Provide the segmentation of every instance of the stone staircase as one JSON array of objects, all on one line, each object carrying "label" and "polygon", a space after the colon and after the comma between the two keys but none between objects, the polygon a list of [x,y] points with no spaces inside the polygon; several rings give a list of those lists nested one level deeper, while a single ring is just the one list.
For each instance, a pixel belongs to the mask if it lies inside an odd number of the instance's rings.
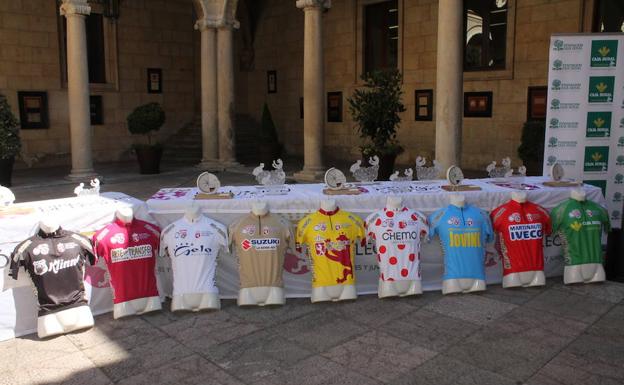
[{"label": "stone staircase", "polygon": [[[164,145],[164,150],[162,163],[169,165],[191,165],[198,164],[201,160],[202,154],[201,121],[200,117],[196,117],[193,121],[183,127],[176,133],[170,137]],[[259,146],[258,139],[259,123],[246,114],[236,114],[235,119],[236,147],[236,157],[238,162],[245,165],[257,165],[258,162],[255,149]]]}]

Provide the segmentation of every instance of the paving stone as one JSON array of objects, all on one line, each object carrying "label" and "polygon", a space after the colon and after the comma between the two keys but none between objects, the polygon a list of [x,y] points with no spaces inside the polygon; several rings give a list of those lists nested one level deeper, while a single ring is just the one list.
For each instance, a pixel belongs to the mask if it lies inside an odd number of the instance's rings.
[{"label": "paving stone", "polygon": [[171,306],[171,301],[168,299],[162,304],[163,308],[162,310],[148,313],[140,316],[141,319],[147,322],[151,325],[157,328],[167,325],[171,323],[196,317],[202,317],[203,315],[219,310],[207,310],[198,312],[186,311],[181,311],[173,312],[170,310]]},{"label": "paving stone", "polygon": [[550,313],[526,307],[518,307],[491,323],[487,328],[491,330],[497,330],[511,334],[525,335],[529,332],[535,330],[541,330],[551,335],[562,337],[570,339],[578,336],[587,328],[587,324]]},{"label": "paving stone", "polygon": [[555,287],[560,290],[568,291],[580,295],[587,295],[600,300],[610,302],[614,304],[617,304],[624,300],[624,284],[618,282],[606,281],[601,283],[562,285]]},{"label": "paving stone", "polygon": [[368,376],[383,381],[387,381],[420,365],[438,353],[411,344],[403,340],[378,331],[373,331],[337,346],[321,355],[341,365]]},{"label": "paving stone", "polygon": [[403,375],[398,376],[388,383],[399,385],[485,385],[517,385],[516,381],[487,370],[482,369],[454,359],[444,355],[438,355],[417,368]]},{"label": "paving stone", "polygon": [[481,296],[466,294],[464,295],[450,295],[445,297],[426,306],[425,309],[449,316],[472,322],[476,324],[484,325],[500,317],[515,308],[516,305],[498,301]]},{"label": "paving stone", "polygon": [[100,344],[90,348],[83,350],[84,354],[113,381],[116,382],[124,378],[136,375],[157,367],[174,362],[192,354],[190,350],[176,341],[170,338],[165,338],[154,342],[140,345],[135,347],[125,348],[116,341]]},{"label": "paving stone", "polygon": [[417,307],[423,306],[426,302],[417,298],[418,296],[401,298],[392,298],[380,299],[375,295],[369,295],[365,296],[361,296],[355,301],[342,304],[334,309],[340,315],[357,322],[370,327],[378,327],[394,319],[413,311]]},{"label": "paving stone", "polygon": [[605,376],[587,372],[578,367],[574,367],[562,362],[562,360],[556,358],[541,369],[532,377],[526,383],[526,385],[586,385],[590,384],[601,385],[621,385],[622,382],[608,377],[608,373],[604,373]]},{"label": "paving stone", "polygon": [[287,298],[285,306],[257,307],[249,307],[251,306],[239,307],[233,300],[233,306],[224,307],[224,310],[247,322],[252,323],[260,327],[268,327],[283,323],[309,313],[320,310],[319,308],[311,304],[309,298]]},{"label": "paving stone", "polygon": [[213,345],[225,342],[250,333],[259,329],[257,326],[242,320],[232,315],[225,311],[214,312],[199,314],[194,317],[170,323],[161,327],[163,331],[173,338],[179,341],[197,352],[202,353]]},{"label": "paving stone", "polygon": [[61,357],[65,357],[80,351],[66,336],[60,336],[44,339],[40,339],[34,334],[23,337],[17,338],[0,343],[0,361],[3,367],[13,368],[18,366],[29,367],[35,367],[38,363],[46,361],[53,361]]},{"label": "paving stone", "polygon": [[569,290],[562,290],[558,288],[554,288],[545,291],[526,303],[526,307],[550,313],[563,317],[587,323],[592,323],[609,310],[614,305],[609,302],[598,299],[588,295],[578,295]]},{"label": "paving stone", "polygon": [[614,341],[607,337],[600,337],[586,334],[581,336],[564,349],[557,358],[559,362],[563,362],[572,367],[580,368],[584,371],[600,376],[606,376],[624,383],[624,344]]},{"label": "paving stone", "polygon": [[416,311],[409,313],[382,326],[380,330],[419,346],[423,347],[429,350],[440,352],[450,347],[478,329],[478,326],[472,323],[424,309],[421,309]]},{"label": "paving stone", "polygon": [[113,384],[102,371],[96,367],[81,351],[39,361],[32,361],[27,364],[23,363],[11,368],[10,374],[3,371],[1,377],[5,380],[0,380],[0,384],[4,383],[13,385],[24,384],[54,384],[58,383],[76,385],[88,384],[101,385]]},{"label": "paving stone", "polygon": [[352,339],[356,336],[365,333],[368,329],[353,321],[342,317],[330,311],[310,313],[304,316],[281,325],[279,332],[280,336],[300,344],[306,349],[318,352],[323,352],[332,347],[344,342]]},{"label": "paving stone", "polygon": [[130,385],[181,384],[190,385],[194,384],[235,385],[245,384],[238,379],[230,375],[205,359],[197,355],[192,355],[170,364],[162,365],[146,371],[131,377],[126,378],[117,383],[119,385]]},{"label": "paving stone", "polygon": [[624,305],[614,306],[608,313],[603,316],[595,323],[588,328],[587,333],[594,336],[609,339],[610,341],[624,345]]},{"label": "paving stone", "polygon": [[216,364],[248,382],[252,382],[284,370],[314,354],[297,344],[282,338],[273,332],[262,330],[226,342],[222,344],[212,346],[205,351],[204,355]]},{"label": "paving stone", "polygon": [[104,343],[112,341],[117,341],[117,343],[126,347],[132,347],[151,342],[166,337],[164,333],[153,326],[140,317],[134,316],[122,318],[115,320],[111,312],[106,314],[95,317],[95,324],[93,328],[87,330],[69,334],[66,337],[82,350]]},{"label": "paving stone", "polygon": [[380,382],[362,375],[355,371],[350,370],[330,360],[320,356],[313,356],[296,364],[287,370],[263,379],[254,384],[262,385],[277,384],[316,385],[327,384],[356,385],[382,384]]},{"label": "paving stone", "polygon": [[486,291],[484,292],[475,293],[475,295],[507,303],[518,305],[522,305],[537,295],[543,292],[544,287],[534,287],[504,288],[499,285],[488,285]]}]

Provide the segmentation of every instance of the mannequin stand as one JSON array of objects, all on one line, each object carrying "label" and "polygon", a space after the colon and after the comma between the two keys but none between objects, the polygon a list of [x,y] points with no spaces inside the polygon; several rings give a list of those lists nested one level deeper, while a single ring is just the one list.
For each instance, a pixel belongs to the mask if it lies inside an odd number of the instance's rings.
[{"label": "mannequin stand", "polygon": [[94,326],[94,320],[89,306],[85,305],[38,317],[37,326],[38,338],[44,338],[67,333],[78,330],[90,328]]}]

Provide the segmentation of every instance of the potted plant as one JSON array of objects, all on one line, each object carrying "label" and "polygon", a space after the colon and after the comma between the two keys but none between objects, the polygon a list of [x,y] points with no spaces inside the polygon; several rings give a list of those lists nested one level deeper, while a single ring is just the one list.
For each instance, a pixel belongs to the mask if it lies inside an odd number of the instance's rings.
[{"label": "potted plant", "polygon": [[145,135],[148,143],[134,144],[133,147],[137,155],[141,174],[158,174],[163,150],[161,143],[152,143],[152,132],[158,131],[165,122],[165,113],[159,103],[149,103],[138,107],[131,113],[127,117],[128,128],[131,133],[137,135]]},{"label": "potted plant", "polygon": [[544,154],[545,126],[545,122],[540,120],[531,120],[524,123],[522,131],[521,143],[517,150],[518,155],[527,169],[527,175],[542,175],[543,160]]},{"label": "potted plant", "polygon": [[259,134],[258,138],[260,145],[257,147],[259,156],[259,161],[267,164],[271,164],[273,160],[279,158],[281,154],[281,146],[278,140],[277,131],[269,109],[267,104],[265,102],[263,109]]},{"label": "potted plant", "polygon": [[365,160],[374,155],[378,156],[380,160],[378,180],[387,180],[394,170],[394,165],[396,158],[403,150],[396,139],[396,132],[401,120],[399,113],[404,112],[405,108],[402,102],[402,91],[401,87],[402,79],[401,73],[396,70],[373,71],[363,74],[361,78],[364,82],[364,88],[355,90],[353,94],[348,100],[350,113],[358,128],[360,135],[366,142],[361,148],[362,155]]},{"label": "potted plant", "polygon": [[0,185],[10,187],[11,185],[12,174],[15,157],[19,154],[21,147],[21,141],[19,135],[19,122],[13,114],[6,98],[0,94]]}]

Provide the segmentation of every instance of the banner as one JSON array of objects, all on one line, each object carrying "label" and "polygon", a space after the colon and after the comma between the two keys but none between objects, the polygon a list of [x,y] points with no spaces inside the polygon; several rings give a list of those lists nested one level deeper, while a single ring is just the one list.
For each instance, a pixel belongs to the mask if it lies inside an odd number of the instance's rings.
[{"label": "banner", "polygon": [[567,35],[555,35],[551,36],[548,85],[548,107],[546,123],[545,148],[543,174],[549,175],[551,166],[555,163],[562,164],[566,177],[580,180],[601,188],[607,201],[612,227],[621,227],[624,189],[624,34],[569,34]]}]

